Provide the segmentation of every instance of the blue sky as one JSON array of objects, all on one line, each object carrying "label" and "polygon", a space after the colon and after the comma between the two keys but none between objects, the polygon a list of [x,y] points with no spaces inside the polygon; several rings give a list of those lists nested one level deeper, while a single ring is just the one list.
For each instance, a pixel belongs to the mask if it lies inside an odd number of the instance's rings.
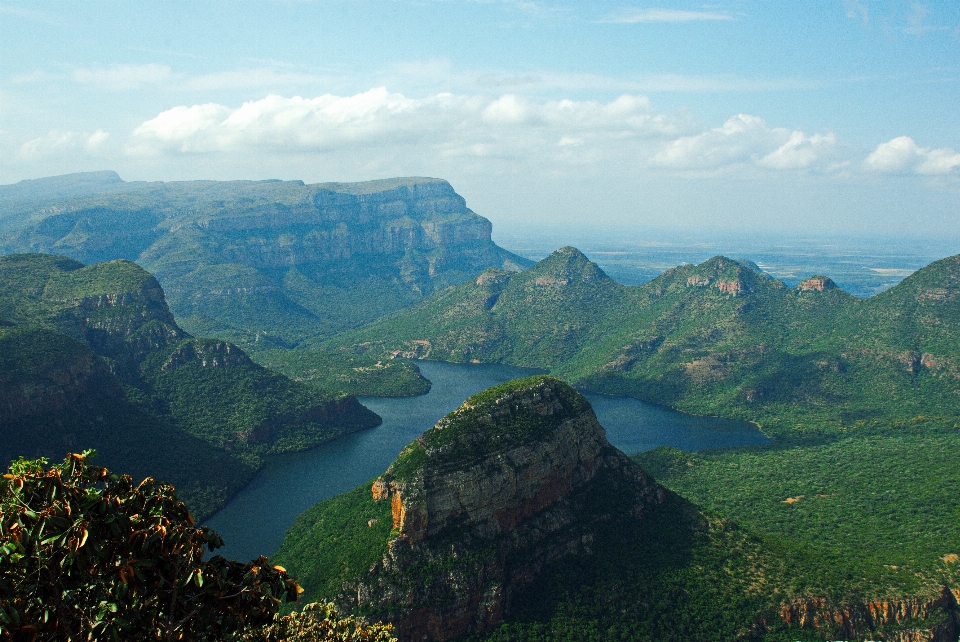
[{"label": "blue sky", "polygon": [[858,0],[671,2],[408,1],[112,2],[0,2],[0,183],[68,172],[115,168],[125,180],[244,179],[283,178],[310,182],[363,180],[399,174],[447,177],[474,210],[501,225],[554,225],[779,232],[960,234],[960,3]]}]

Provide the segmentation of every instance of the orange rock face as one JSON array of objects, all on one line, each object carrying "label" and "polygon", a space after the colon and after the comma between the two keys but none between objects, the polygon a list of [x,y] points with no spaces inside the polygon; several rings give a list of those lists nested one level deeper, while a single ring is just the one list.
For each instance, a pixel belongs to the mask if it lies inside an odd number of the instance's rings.
[{"label": "orange rock face", "polygon": [[797,289],[803,291],[816,291],[821,292],[836,288],[836,284],[828,277],[818,275],[802,281],[797,285]]}]

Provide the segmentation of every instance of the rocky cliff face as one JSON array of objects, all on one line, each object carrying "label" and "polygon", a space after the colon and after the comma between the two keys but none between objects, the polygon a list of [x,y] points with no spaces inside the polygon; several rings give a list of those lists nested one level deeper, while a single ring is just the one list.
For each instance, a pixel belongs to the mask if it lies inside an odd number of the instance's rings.
[{"label": "rocky cliff face", "polygon": [[596,522],[612,518],[610,509],[597,509],[596,497],[614,492],[619,499],[612,513],[642,516],[663,501],[664,491],[637,466],[609,444],[587,401],[564,383],[546,376],[508,383],[471,398],[403,451],[397,461],[373,484],[373,501],[391,501],[393,529],[385,557],[367,575],[346,586],[340,600],[345,608],[357,609],[394,622],[402,640],[447,640],[466,632],[489,630],[500,622],[518,588],[533,580],[545,563],[569,555],[590,554]]},{"label": "rocky cliff face", "polygon": [[960,620],[957,616],[957,594],[944,586],[940,594],[926,599],[921,598],[869,601],[840,608],[829,606],[826,600],[810,598],[782,604],[779,615],[785,623],[807,629],[834,633],[848,639],[862,639],[874,636],[878,631],[882,631],[883,639],[895,642],[955,642],[960,634]]}]

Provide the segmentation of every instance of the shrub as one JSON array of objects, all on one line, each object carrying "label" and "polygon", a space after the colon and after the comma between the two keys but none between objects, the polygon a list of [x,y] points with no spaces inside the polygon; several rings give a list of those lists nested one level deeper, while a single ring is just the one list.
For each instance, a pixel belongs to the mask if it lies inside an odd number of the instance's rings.
[{"label": "shrub", "polygon": [[222,539],[208,528],[196,526],[185,505],[177,499],[174,487],[147,478],[136,486],[128,475],[118,476],[88,462],[92,450],[68,455],[63,464],[46,467],[47,460],[16,460],[0,483],[0,641],[38,640],[228,640],[272,622],[283,598],[294,601],[301,589],[280,567],[272,567],[263,556],[246,564],[216,556],[204,562],[202,555],[223,545]]}]

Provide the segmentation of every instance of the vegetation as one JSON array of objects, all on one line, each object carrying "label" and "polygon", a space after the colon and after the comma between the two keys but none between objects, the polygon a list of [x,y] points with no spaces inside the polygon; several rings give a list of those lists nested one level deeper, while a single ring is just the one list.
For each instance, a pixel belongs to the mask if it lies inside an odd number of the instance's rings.
[{"label": "vegetation", "polygon": [[204,561],[204,554],[224,545],[219,536],[205,527],[196,528],[192,517],[171,486],[147,478],[136,486],[128,475],[118,476],[89,463],[92,452],[69,455],[62,464],[46,467],[46,460],[16,460],[0,483],[0,640],[192,640],[265,642],[396,642],[390,633],[393,627],[341,615],[331,603],[309,603],[300,611],[281,616],[282,601],[295,602],[302,590],[282,567],[270,565],[263,556],[246,564],[216,556]]},{"label": "vegetation", "polygon": [[279,550],[272,556],[271,561],[290,569],[304,586],[307,599],[333,599],[341,590],[343,584],[366,572],[384,556],[392,525],[390,502],[373,502],[371,481],[351,491],[320,502],[300,515],[289,529]]},{"label": "vegetation", "polygon": [[363,619],[341,615],[332,603],[312,603],[304,606],[302,610],[284,616],[277,615],[274,622],[260,630],[248,634],[242,638],[244,642],[397,642],[391,634],[393,626],[379,623],[368,624]]},{"label": "vegetation", "polygon": [[415,362],[405,359],[378,358],[372,355],[349,350],[342,350],[334,352],[306,348],[294,350],[275,349],[256,353],[256,358],[259,363],[292,379],[312,385],[330,394],[345,395],[362,395],[384,397],[414,396],[428,393],[431,383],[422,376]]},{"label": "vegetation", "polygon": [[379,418],[354,400],[335,397],[272,372],[252,362],[239,348],[225,342],[190,338],[173,320],[156,279],[130,261],[116,261],[87,267],[64,257],[35,254],[0,256],[0,316],[8,321],[0,329],[0,396],[9,401],[0,411],[4,435],[0,443],[0,458],[6,462],[23,455],[52,457],[88,446],[100,450],[106,464],[175,483],[198,516],[207,515],[223,504],[258,469],[264,455],[312,447],[334,436],[378,424]]},{"label": "vegetation", "polygon": [[662,483],[710,512],[722,515],[783,548],[802,552],[808,566],[800,570],[805,582],[818,577],[822,593],[840,596],[864,595],[874,599],[935,592],[943,586],[956,587],[960,576],[957,557],[960,552],[960,504],[960,478],[957,473],[960,456],[960,437],[955,428],[943,429],[920,423],[844,438],[827,444],[697,453],[693,454],[662,448],[635,456],[635,460]]},{"label": "vegetation", "polygon": [[16,460],[0,484],[0,636],[7,640],[139,639],[144,640],[226,640],[243,631],[270,623],[282,599],[296,600],[300,588],[282,569],[269,565],[264,557],[246,564],[216,556],[204,562],[204,552],[222,546],[222,539],[207,528],[197,528],[185,505],[177,500],[174,488],[148,478],[136,486],[128,475],[118,476],[88,463],[89,452],[69,455],[63,464],[45,468],[46,460]]}]

